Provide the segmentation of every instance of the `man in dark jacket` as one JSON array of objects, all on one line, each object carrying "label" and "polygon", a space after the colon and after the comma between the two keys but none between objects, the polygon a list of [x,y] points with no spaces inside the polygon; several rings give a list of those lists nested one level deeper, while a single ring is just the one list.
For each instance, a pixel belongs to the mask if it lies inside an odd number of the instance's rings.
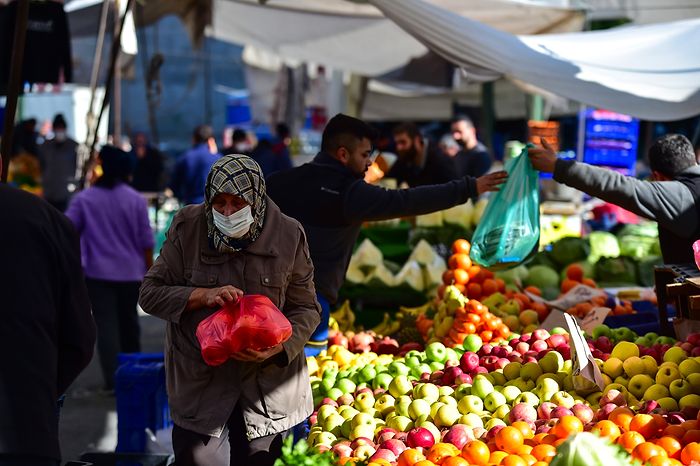
[{"label": "man in dark jacket", "polygon": [[487,148],[477,138],[476,129],[471,119],[465,115],[459,115],[452,120],[451,127],[453,137],[462,148],[454,157],[455,162],[459,176],[469,176],[478,177],[483,175],[488,172],[492,164],[492,158]]},{"label": "man in dark jacket", "polygon": [[60,458],[58,435],[58,414],[57,401],[91,359],[95,340],[95,329],[82,270],[78,236],[69,220],[46,202],[28,193],[0,183],[0,210],[3,214],[3,226],[0,230],[0,293],[2,300],[0,307],[0,439],[0,465],[58,465]]},{"label": "man in dark jacket", "polygon": [[457,174],[456,166],[451,158],[442,152],[438,146],[424,139],[417,126],[411,123],[405,123],[396,127],[393,132],[398,159],[392,166],[386,176],[388,178],[395,178],[399,184],[404,182],[411,187],[443,183],[463,177]]},{"label": "man in dark jacket", "polygon": [[211,126],[202,125],[195,128],[193,135],[193,147],[177,160],[171,180],[171,188],[182,204],[198,204],[204,202],[204,189],[207,177],[212,165],[222,156],[219,154]]},{"label": "man in dark jacket", "polygon": [[160,192],[163,188],[163,184],[164,162],[163,155],[157,148],[150,144],[147,135],[143,132],[135,132],[133,138],[132,150],[130,153],[132,168],[132,173],[131,186],[136,190],[142,192]]},{"label": "man in dark jacket", "polygon": [[352,251],[364,221],[388,219],[403,216],[425,214],[463,203],[480,193],[497,190],[507,177],[505,172],[494,173],[478,179],[467,177],[442,184],[401,190],[387,190],[364,182],[364,175],[371,163],[372,144],[377,132],[360,120],[339,113],[331,119],[323,132],[321,150],[313,161],[296,168],[274,174],[267,180],[267,193],[285,214],[297,219],[304,226],[315,271],[314,278],[318,298],[323,310],[321,321],[306,349],[306,355],[316,354],[326,347],[330,304],[335,303],[347,269]]},{"label": "man in dark jacket", "polygon": [[654,221],[658,222],[659,238],[664,262],[677,264],[694,263],[692,243],[700,238],[700,168],[697,164],[692,145],[684,135],[670,134],[657,140],[649,149],[649,160],[653,181],[649,182],[622,175],[614,171],[577,162],[558,159],[553,149],[542,139],[543,147],[530,149],[529,155],[533,165],[538,170],[553,173],[555,180]]}]

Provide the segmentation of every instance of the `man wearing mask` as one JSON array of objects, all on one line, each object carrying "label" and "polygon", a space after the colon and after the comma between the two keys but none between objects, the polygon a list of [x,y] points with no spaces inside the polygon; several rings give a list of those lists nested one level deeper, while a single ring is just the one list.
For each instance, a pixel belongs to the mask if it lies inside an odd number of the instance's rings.
[{"label": "man wearing mask", "polygon": [[39,149],[39,160],[41,168],[44,198],[52,205],[62,212],[66,210],[69,201],[75,187],[78,165],[78,157],[77,153],[78,143],[67,136],[67,125],[63,114],[57,114],[53,121],[52,128],[54,137],[44,142]]},{"label": "man wearing mask", "polygon": [[392,166],[385,178],[395,178],[399,184],[404,183],[411,187],[444,183],[460,177],[452,160],[435,145],[424,139],[417,126],[411,123],[405,123],[396,127],[393,132],[398,159]]},{"label": "man wearing mask", "polygon": [[497,191],[508,175],[504,171],[477,178],[466,177],[440,184],[399,190],[389,190],[366,183],[363,178],[371,164],[372,144],[376,137],[376,130],[360,120],[339,113],[329,121],[323,132],[320,152],[311,163],[271,175],[267,181],[267,194],[285,214],[299,221],[304,227],[314,268],[314,282],[318,300],[322,308],[321,321],[306,346],[306,356],[319,354],[327,345],[330,305],[337,301],[339,289],[343,283],[352,252],[363,222],[424,214],[449,208],[487,191]]},{"label": "man wearing mask", "polygon": [[461,149],[454,158],[459,176],[469,176],[478,177],[483,175],[488,172],[492,164],[492,159],[486,147],[477,139],[475,127],[471,119],[464,115],[459,115],[452,121],[451,128],[453,137],[461,147]]}]

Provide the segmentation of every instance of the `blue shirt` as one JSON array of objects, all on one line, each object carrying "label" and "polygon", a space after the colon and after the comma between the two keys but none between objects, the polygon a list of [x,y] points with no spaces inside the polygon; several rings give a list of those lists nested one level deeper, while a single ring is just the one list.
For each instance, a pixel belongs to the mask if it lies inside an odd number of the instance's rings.
[{"label": "blue shirt", "polygon": [[202,143],[192,148],[179,158],[175,166],[171,187],[178,199],[185,204],[196,204],[204,202],[204,193],[207,177],[212,165],[222,156],[218,153],[212,154],[207,143]]}]

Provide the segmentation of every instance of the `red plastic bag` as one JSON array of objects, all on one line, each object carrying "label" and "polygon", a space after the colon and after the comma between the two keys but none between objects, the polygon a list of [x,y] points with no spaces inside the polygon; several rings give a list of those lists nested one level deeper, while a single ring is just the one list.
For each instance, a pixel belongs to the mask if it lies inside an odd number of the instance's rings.
[{"label": "red plastic bag", "polygon": [[259,351],[275,346],[286,341],[292,334],[291,324],[281,311],[272,303],[268,297],[261,295],[244,295],[236,303],[228,303],[209,317],[201,321],[197,328],[196,335],[200,343],[202,356],[208,365],[217,366],[224,363],[231,355],[247,348]]},{"label": "red plastic bag", "polygon": [[695,263],[698,269],[700,269],[700,240],[696,240],[693,245],[694,257]]}]

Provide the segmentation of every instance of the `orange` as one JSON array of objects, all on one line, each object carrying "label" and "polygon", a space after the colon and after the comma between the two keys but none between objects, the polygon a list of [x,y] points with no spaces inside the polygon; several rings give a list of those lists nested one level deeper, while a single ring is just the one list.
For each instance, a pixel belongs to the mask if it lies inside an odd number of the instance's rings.
[{"label": "orange", "polygon": [[609,439],[614,442],[621,434],[619,427],[613,422],[609,420],[603,420],[596,423],[590,431],[597,434],[600,436],[605,437]]},{"label": "orange", "polygon": [[[467,295],[469,298],[476,299],[480,298],[482,293],[480,284],[470,282],[467,286]],[[470,279],[473,280],[473,277]]]},{"label": "orange", "polygon": [[460,454],[459,448],[458,450],[453,444],[441,442],[434,445],[429,449],[426,459],[433,462],[437,464],[441,464],[446,458]]},{"label": "orange", "polygon": [[503,451],[496,450],[490,454],[488,464],[493,464],[498,465],[503,459],[504,458],[508,456],[508,453],[507,453]]},{"label": "orange", "polygon": [[619,407],[615,409],[609,414],[608,419],[613,422],[619,427],[626,431],[629,430],[631,420],[634,416],[633,411],[626,407]]},{"label": "orange", "polygon": [[450,270],[446,270],[442,275],[443,284],[448,285],[455,283],[454,271]]},{"label": "orange", "polygon": [[448,264],[449,268],[453,270],[457,269],[461,269],[466,272],[472,265],[471,259],[470,259],[468,254],[460,253],[456,253],[449,257]]},{"label": "orange", "polygon": [[527,445],[524,444],[519,446],[515,449],[513,453],[519,455],[523,456],[524,455],[530,455],[533,448],[534,447]]},{"label": "orange", "polygon": [[597,284],[593,279],[589,278],[585,278],[582,280],[582,284],[593,288],[597,288]]},{"label": "orange", "polygon": [[521,421],[516,421],[511,424],[511,426],[517,428],[522,433],[524,438],[526,439],[530,439],[534,437],[534,433],[527,422]]},{"label": "orange", "polygon": [[498,291],[498,283],[493,279],[487,279],[483,281],[482,286],[482,292],[483,296],[489,296],[494,293]]},{"label": "orange", "polygon": [[414,448],[410,448],[405,450],[399,455],[398,459],[397,466],[412,466],[420,461],[425,460],[425,456],[422,452]]},{"label": "orange", "polygon": [[532,465],[530,466],[548,466],[549,463],[542,461],[538,461]]},{"label": "orange", "polygon": [[435,463],[431,462],[433,461],[426,460],[422,460],[414,464],[414,466],[435,466]]},{"label": "orange", "polygon": [[495,278],[496,284],[497,282],[498,290],[499,292],[504,293],[506,284],[504,280],[500,278]]},{"label": "orange", "polygon": [[629,430],[638,432],[643,435],[647,439],[655,438],[662,430],[657,420],[651,414],[636,414],[631,420],[629,426]]},{"label": "orange", "polygon": [[490,451],[487,445],[483,442],[479,440],[471,440],[465,444],[460,455],[471,464],[482,466],[488,463],[490,455]]},{"label": "orange", "polygon": [[467,270],[468,273],[470,277],[470,279],[474,279],[477,275],[479,275],[481,271],[480,267],[476,265],[471,265]]},{"label": "orange", "polygon": [[681,462],[685,465],[689,465],[692,461],[696,461],[700,462],[700,443],[693,442],[686,445],[681,452]]},{"label": "orange", "polygon": [[495,442],[498,449],[510,453],[514,453],[519,446],[523,445],[524,437],[520,430],[512,426],[507,426],[497,432],[495,436]]},{"label": "orange", "polygon": [[578,282],[582,281],[584,277],[584,271],[582,267],[578,264],[570,264],[566,269],[566,277],[571,280]]},{"label": "orange", "polygon": [[470,251],[471,245],[467,240],[463,239],[458,239],[453,242],[451,249],[453,254],[462,253],[468,255]]},{"label": "orange", "polygon": [[528,466],[532,466],[533,464],[537,462],[537,459],[533,456],[530,454],[524,454],[520,455],[526,462]]},{"label": "orange", "polygon": [[629,431],[624,433],[617,439],[617,443],[630,452],[638,445],[645,442],[644,438],[639,432]]},{"label": "orange", "polygon": [[663,455],[658,455],[650,458],[646,461],[647,464],[651,466],[671,466],[673,460]]},{"label": "orange", "polygon": [[466,285],[467,284],[469,280],[469,276],[467,272],[465,270],[461,269],[457,269],[453,270],[453,276],[456,284]]},{"label": "orange", "polygon": [[686,431],[689,430],[695,430],[699,428],[698,425],[698,421],[694,420],[687,420],[680,424]]},{"label": "orange", "polygon": [[514,454],[510,454],[502,459],[499,464],[503,466],[528,466],[525,460],[519,456]]},{"label": "orange", "polygon": [[671,436],[678,439],[682,439],[686,432],[684,428],[679,425],[669,425],[664,429],[663,434],[665,436]]},{"label": "orange", "polygon": [[560,439],[565,439],[573,434],[578,433],[583,431],[583,423],[577,417],[570,415],[566,415],[561,417],[555,426],[551,429],[552,433]]},{"label": "orange", "polygon": [[540,434],[535,434],[533,438],[530,440],[532,441],[531,445],[535,446],[543,443],[543,439],[549,434],[545,433],[538,433]]},{"label": "orange", "polygon": [[367,466],[392,466],[392,465],[388,460],[381,458],[369,462]]},{"label": "orange", "polygon": [[556,449],[553,445],[542,444],[534,447],[531,453],[538,461],[543,461],[547,462],[551,460],[556,454]]},{"label": "orange", "polygon": [[668,436],[663,436],[654,442],[665,450],[668,457],[670,458],[679,459],[682,447],[680,441],[674,437]]},{"label": "orange", "polygon": [[645,462],[652,457],[657,456],[666,456],[666,451],[659,446],[651,442],[646,441],[634,447],[631,453],[632,457],[640,460]]},{"label": "orange", "polygon": [[565,293],[569,291],[576,286],[580,284],[579,282],[572,280],[571,280],[567,278],[562,281],[561,286],[561,293]]},{"label": "orange", "polygon": [[542,442],[542,443],[552,445],[558,440],[558,438],[555,434],[548,433],[543,437]]},{"label": "orange", "polygon": [[441,466],[469,466],[470,463],[466,460],[460,456],[454,456],[446,459],[441,463]]}]

